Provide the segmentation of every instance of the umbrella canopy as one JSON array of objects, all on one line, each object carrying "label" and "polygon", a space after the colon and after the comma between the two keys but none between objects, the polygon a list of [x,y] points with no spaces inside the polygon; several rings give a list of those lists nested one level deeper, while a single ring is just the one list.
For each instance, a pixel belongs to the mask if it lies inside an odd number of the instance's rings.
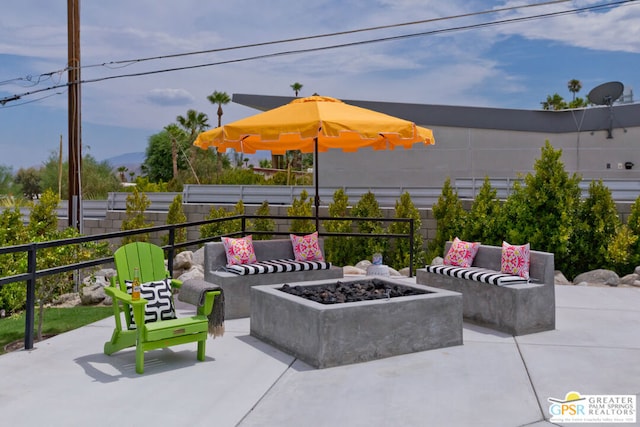
[{"label": "umbrella canopy", "polygon": [[238,152],[252,154],[259,150],[266,150],[276,154],[283,154],[290,150],[298,150],[304,153],[315,153],[314,164],[315,185],[316,229],[319,204],[318,189],[318,152],[324,152],[330,149],[341,149],[346,152],[354,152],[363,147],[370,147],[376,150],[394,149],[398,146],[408,149],[417,143],[434,144],[433,132],[429,129],[417,126],[413,122],[370,110],[347,104],[335,98],[319,96],[312,96],[293,100],[287,104],[199,134],[194,144],[202,148],[214,146],[222,153],[231,148]]}]

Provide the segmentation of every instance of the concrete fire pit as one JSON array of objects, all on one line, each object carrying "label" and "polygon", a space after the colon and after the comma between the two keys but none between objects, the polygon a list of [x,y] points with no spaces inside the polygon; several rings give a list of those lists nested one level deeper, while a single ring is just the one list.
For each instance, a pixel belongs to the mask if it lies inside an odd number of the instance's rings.
[{"label": "concrete fire pit", "polygon": [[[376,277],[377,280],[420,292],[416,295],[374,300],[331,304],[323,304],[280,291],[282,284],[258,286],[251,288],[251,311],[250,334],[288,353],[317,368],[323,368],[361,362],[414,352],[462,344],[462,294],[454,292],[405,282],[401,280]],[[335,286],[336,280],[289,283],[290,287],[298,286],[312,289]],[[375,279],[372,277],[339,280],[345,285]]]}]

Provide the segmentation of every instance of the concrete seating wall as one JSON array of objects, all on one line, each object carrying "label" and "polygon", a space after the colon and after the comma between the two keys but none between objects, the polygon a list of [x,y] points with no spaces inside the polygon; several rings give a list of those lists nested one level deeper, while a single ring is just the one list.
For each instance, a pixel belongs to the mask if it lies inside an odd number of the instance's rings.
[{"label": "concrete seating wall", "polygon": [[[514,335],[522,335],[555,329],[554,254],[531,250],[530,283],[500,286],[429,272],[425,269],[418,269],[416,273],[416,282],[420,284],[463,293],[463,315],[466,320]],[[473,263],[473,267],[481,267],[499,272],[501,268],[502,247],[481,245]],[[446,242],[445,253],[449,250],[452,242]]]},{"label": "concrete seating wall", "polygon": [[[224,271],[227,261],[223,242],[211,242],[205,244],[205,263],[204,280],[220,286],[224,290],[225,304],[225,318],[230,319],[250,317],[250,290],[252,286],[330,279],[338,279],[343,277],[343,271],[341,267],[333,266],[329,269],[301,271],[269,273],[246,275],[239,275]],[[253,245],[257,261],[266,261],[278,259],[294,259],[292,243],[289,239],[273,239],[271,240],[254,240]],[[319,239],[320,246],[323,250],[323,239]]]}]

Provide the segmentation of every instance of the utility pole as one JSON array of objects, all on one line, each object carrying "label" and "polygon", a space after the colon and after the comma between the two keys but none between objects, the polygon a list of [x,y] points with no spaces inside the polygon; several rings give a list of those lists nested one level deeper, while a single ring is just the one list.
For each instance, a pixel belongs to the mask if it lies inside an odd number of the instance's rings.
[{"label": "utility pole", "polygon": [[79,0],[67,0],[68,16],[68,165],[69,194],[68,199],[68,225],[77,229],[82,233],[81,184],[81,164],[82,160],[81,127],[81,96],[80,73],[80,21]]}]

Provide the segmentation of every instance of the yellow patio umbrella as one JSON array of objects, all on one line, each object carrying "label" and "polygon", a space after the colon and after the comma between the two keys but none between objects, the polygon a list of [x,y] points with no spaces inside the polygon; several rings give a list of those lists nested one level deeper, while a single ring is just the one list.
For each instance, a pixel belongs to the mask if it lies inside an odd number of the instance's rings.
[{"label": "yellow patio umbrella", "polygon": [[304,153],[314,153],[315,197],[316,229],[318,225],[319,199],[318,192],[318,152],[324,152],[330,149],[341,149],[345,152],[354,152],[363,147],[371,147],[375,150],[392,150],[399,146],[409,150],[415,143],[434,144],[433,132],[429,129],[420,127],[409,121],[374,111],[347,104],[335,98],[319,96],[296,99],[284,105],[199,134],[194,144],[204,149],[213,146],[221,153],[230,148],[238,152],[252,154],[259,150],[266,150],[276,154],[283,154],[290,150],[299,150]]}]

